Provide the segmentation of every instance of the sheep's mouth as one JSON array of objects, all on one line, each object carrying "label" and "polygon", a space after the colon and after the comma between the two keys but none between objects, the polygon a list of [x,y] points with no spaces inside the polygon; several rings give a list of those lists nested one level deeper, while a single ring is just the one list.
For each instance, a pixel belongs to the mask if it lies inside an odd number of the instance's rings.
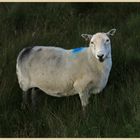
[{"label": "sheep's mouth", "polygon": [[101,63],[105,61],[103,60],[105,59],[101,58],[99,60]]}]

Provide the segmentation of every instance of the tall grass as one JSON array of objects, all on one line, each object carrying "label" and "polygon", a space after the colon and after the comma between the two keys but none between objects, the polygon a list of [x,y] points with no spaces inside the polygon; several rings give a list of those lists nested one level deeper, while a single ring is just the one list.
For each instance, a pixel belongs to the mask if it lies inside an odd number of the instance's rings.
[{"label": "tall grass", "polygon": [[[119,3],[115,4],[111,3],[38,3],[0,3],[0,74],[0,137],[139,137],[140,135],[140,66],[140,49],[139,45],[140,35],[140,14],[139,3]],[[82,118],[82,111],[80,101],[78,95],[70,97],[57,98],[46,95],[40,91],[44,99],[42,104],[37,113],[34,113],[29,110],[21,110],[22,92],[17,81],[15,65],[16,65],[16,58],[20,50],[25,47],[36,45],[49,45],[62,47],[66,49],[74,48],[88,45],[88,43],[84,42],[80,36],[83,33],[89,33],[93,34],[100,31],[107,31],[112,28],[117,28],[117,33],[112,39],[112,49],[113,65],[109,81],[105,89],[101,94],[91,96],[89,105],[88,105],[86,118]]]}]

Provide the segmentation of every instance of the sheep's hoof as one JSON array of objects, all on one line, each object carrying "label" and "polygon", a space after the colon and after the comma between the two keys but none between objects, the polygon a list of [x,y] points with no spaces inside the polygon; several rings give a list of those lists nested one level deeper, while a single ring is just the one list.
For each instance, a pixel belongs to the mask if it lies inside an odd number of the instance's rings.
[{"label": "sheep's hoof", "polygon": [[21,103],[21,110],[26,111],[24,110],[31,111],[31,109],[30,105],[25,103]]},{"label": "sheep's hoof", "polygon": [[21,103],[21,110],[27,110],[28,106],[27,104],[23,103]]},{"label": "sheep's hoof", "polygon": [[25,110],[26,108],[25,104],[23,103],[21,103],[21,110]]}]

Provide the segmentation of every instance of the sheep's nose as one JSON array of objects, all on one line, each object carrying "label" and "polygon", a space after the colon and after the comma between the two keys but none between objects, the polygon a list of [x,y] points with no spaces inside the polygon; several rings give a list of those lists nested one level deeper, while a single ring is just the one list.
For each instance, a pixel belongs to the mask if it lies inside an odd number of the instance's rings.
[{"label": "sheep's nose", "polygon": [[96,56],[100,59],[98,60],[102,60],[104,56],[104,54],[100,54],[102,55],[98,55]]}]

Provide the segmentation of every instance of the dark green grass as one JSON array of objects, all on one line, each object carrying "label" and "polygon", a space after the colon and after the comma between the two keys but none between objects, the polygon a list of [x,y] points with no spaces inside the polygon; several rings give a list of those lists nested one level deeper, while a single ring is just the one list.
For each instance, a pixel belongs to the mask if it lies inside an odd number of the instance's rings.
[{"label": "dark green grass", "polygon": [[[140,42],[140,14],[139,3],[119,3],[115,4],[111,3],[46,3],[39,4],[32,3],[0,3],[0,83],[0,137],[139,137],[140,135]],[[20,50],[25,47],[36,45],[49,45],[62,47],[68,49],[89,45],[79,36],[83,33],[89,33],[93,34],[100,31],[109,31],[112,27],[117,29],[116,35],[112,39],[112,51],[113,65],[107,86],[101,94],[92,96],[88,105],[86,117],[84,118],[82,114],[82,109],[78,95],[70,97],[57,98],[46,95],[40,91],[43,98],[40,102],[40,106],[38,112],[34,113],[30,110],[25,110],[21,109],[22,93],[17,81],[15,64],[16,66],[16,58]]]}]

